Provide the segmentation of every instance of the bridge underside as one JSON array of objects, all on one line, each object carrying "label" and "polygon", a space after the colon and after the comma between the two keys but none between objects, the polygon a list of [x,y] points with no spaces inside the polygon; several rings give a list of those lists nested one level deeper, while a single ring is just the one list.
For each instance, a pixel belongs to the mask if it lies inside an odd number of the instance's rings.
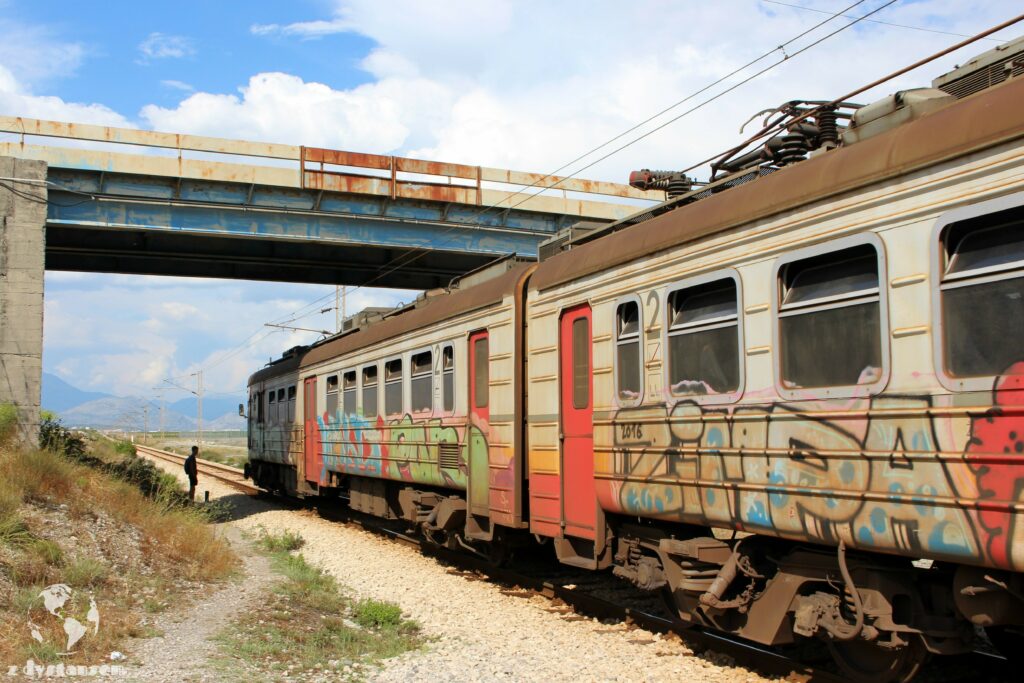
[{"label": "bridge underside", "polygon": [[427,289],[447,285],[451,279],[493,260],[493,255],[416,250],[331,242],[316,242],[268,238],[197,235],[189,232],[118,228],[114,229],[47,223],[45,269],[53,271],[72,271],[296,282],[321,284],[364,285],[411,289]]},{"label": "bridge underside", "polygon": [[46,230],[46,269],[58,270],[224,278],[424,289],[445,285],[457,276],[507,254],[535,258],[538,243],[576,221],[579,217],[517,210],[487,210],[464,204],[337,193],[305,188],[284,188],[235,183],[51,168]]}]

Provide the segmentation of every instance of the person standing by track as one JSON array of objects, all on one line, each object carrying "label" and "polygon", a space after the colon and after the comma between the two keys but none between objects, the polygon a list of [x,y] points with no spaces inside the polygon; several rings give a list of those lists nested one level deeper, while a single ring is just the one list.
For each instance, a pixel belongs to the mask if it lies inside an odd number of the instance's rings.
[{"label": "person standing by track", "polygon": [[197,458],[199,451],[198,446],[192,446],[191,453],[186,459],[184,463],[184,468],[189,480],[189,500],[194,503],[196,487],[198,483],[198,477]]}]

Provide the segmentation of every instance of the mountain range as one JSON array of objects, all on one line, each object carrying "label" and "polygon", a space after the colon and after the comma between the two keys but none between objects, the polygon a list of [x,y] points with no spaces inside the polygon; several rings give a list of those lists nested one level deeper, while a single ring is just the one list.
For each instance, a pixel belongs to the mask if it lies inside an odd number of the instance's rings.
[{"label": "mountain range", "polygon": [[[161,407],[158,401],[136,396],[117,396],[101,392],[84,391],[52,374],[44,372],[42,380],[42,407],[57,414],[68,427],[120,428],[130,430],[141,430],[145,428],[148,414],[148,428],[155,431],[161,428]],[[245,419],[238,416],[237,404],[246,402],[244,396],[224,398],[203,398],[203,430],[228,430],[245,428]],[[191,431],[197,428],[196,397],[190,396],[164,405],[163,428],[168,431]]]}]

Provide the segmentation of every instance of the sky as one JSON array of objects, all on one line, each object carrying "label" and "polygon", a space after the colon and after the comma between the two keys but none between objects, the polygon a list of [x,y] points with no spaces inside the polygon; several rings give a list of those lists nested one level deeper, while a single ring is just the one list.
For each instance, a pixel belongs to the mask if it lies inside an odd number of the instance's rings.
[{"label": "sky", "polygon": [[[756,112],[791,99],[831,99],[960,40],[1021,12],[1016,1],[901,0],[800,54],[801,48],[852,21],[841,16],[781,50],[776,48],[857,0],[719,0],[715,2],[580,0],[436,0],[431,2],[360,0],[105,2],[0,0],[0,114],[317,146],[549,173],[758,57],[768,56],[723,84],[695,97],[567,169],[580,177],[625,182],[632,168],[682,168],[737,143],[740,126]],[[241,395],[247,375],[288,347],[316,339],[316,334],[270,330],[263,322],[284,319],[322,296],[327,299],[295,324],[318,328],[334,326],[332,286],[53,272],[46,275],[44,369],[85,390],[152,397],[166,379],[185,386],[201,368],[209,394]],[[865,103],[903,88],[926,86],[931,79],[998,43],[987,39],[857,97]],[[368,289],[350,295],[347,310],[409,302],[414,292]],[[599,158],[776,61],[780,65],[603,160]],[[883,6],[888,0],[867,0],[844,13],[853,18]],[[1004,40],[1024,34],[1022,23],[997,35]]]}]

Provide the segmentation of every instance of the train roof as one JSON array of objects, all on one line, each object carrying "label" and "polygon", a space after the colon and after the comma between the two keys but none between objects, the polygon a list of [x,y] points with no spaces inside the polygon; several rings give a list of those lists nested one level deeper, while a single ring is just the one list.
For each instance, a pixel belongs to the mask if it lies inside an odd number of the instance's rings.
[{"label": "train roof", "polygon": [[305,368],[335,357],[340,356],[455,317],[502,301],[505,296],[513,294],[518,282],[536,265],[528,263],[514,265],[504,274],[470,287],[431,297],[415,307],[404,309],[394,315],[355,331],[323,342],[310,349],[301,360],[300,367]]},{"label": "train roof", "polygon": [[680,207],[643,222],[581,244],[541,262],[530,281],[530,289],[547,289],[708,236],[839,194],[920,169],[959,156],[1024,137],[1024,78],[1016,78],[956,102],[874,137],[824,153],[732,189]]},{"label": "train roof", "polygon": [[268,379],[292,372],[297,370],[304,354],[308,351],[309,346],[296,346],[284,352],[281,358],[273,361],[265,367],[254,373],[249,377],[248,385],[250,385],[264,381]]}]

